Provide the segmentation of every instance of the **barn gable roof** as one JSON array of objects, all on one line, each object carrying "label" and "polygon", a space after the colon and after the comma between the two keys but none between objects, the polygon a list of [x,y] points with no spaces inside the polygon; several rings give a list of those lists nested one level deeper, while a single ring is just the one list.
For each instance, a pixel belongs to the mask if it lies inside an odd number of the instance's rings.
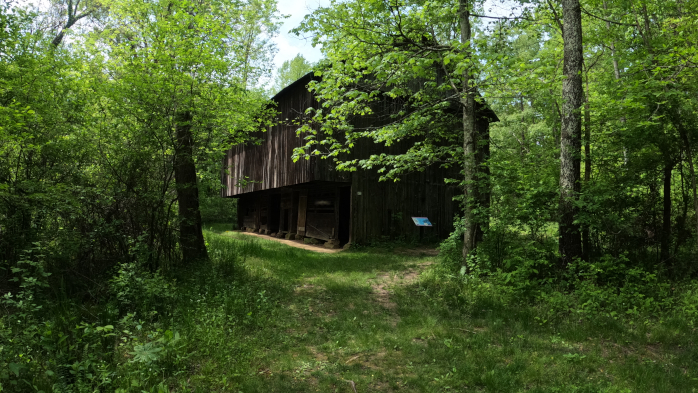
[{"label": "barn gable roof", "polygon": [[314,71],[311,71],[295,81],[285,87],[270,99],[276,102],[278,102],[282,97],[286,95],[290,92],[301,86],[306,86],[310,81],[315,80],[319,80],[319,77],[314,77]]}]

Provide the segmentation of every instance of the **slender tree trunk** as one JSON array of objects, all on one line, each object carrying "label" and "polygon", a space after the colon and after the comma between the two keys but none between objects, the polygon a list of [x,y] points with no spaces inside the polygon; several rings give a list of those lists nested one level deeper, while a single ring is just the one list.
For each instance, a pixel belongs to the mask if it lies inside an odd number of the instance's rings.
[{"label": "slender tree trunk", "polygon": [[[620,80],[620,71],[616,54],[615,46],[615,42],[612,40],[609,45],[611,50],[611,57],[614,70],[614,76],[617,81]],[[627,146],[623,145],[623,155],[624,165],[628,166],[629,159],[629,155],[628,151]],[[606,27],[609,32],[611,32],[611,23],[608,21],[606,21]],[[626,121],[625,116],[621,116],[620,121],[623,126]],[[605,1],[603,4],[603,8],[607,11],[607,4]]]},{"label": "slender tree trunk", "polygon": [[[592,165],[590,146],[591,122],[589,96],[589,90],[588,71],[586,77],[586,85],[584,109],[584,151],[585,155],[584,164],[584,182],[585,188],[589,186],[591,175],[591,163]],[[590,230],[589,225],[584,225],[582,233],[582,243],[583,259],[588,261],[591,256],[591,249]]]},{"label": "slender tree trunk", "polygon": [[[620,72],[617,59],[615,55],[615,47],[613,41],[611,44],[612,57],[612,61],[614,69],[614,76],[617,81],[620,80]],[[629,160],[629,154],[627,146],[623,143],[623,159],[624,165],[628,166]],[[621,116],[620,121],[623,126],[627,122],[625,116]],[[610,23],[607,22],[607,27],[608,25],[610,29]]]},{"label": "slender tree trunk", "polygon": [[591,167],[592,165],[590,145],[591,129],[591,117],[590,113],[589,90],[588,74],[587,73],[586,82],[586,87],[584,107],[584,152],[585,156],[584,165],[585,171],[584,176],[584,180],[585,184],[589,182],[591,178]]},{"label": "slender tree trunk", "polygon": [[[683,203],[681,216],[677,220],[676,224],[673,229],[676,234],[676,240],[674,243],[674,248],[673,255],[677,255],[681,246],[687,237],[686,225],[687,221],[689,200],[686,190],[686,178],[684,172],[684,161],[682,159],[679,163],[679,173],[681,181],[680,183],[681,195],[681,200]],[[683,153],[681,156],[683,158]]]},{"label": "slender tree trunk", "polygon": [[673,163],[666,163],[663,172],[663,222],[662,233],[660,239],[660,263],[668,263],[671,257],[670,249],[671,245],[671,231],[672,227],[671,222],[672,207],[671,192],[672,179]]},{"label": "slender tree trunk", "polygon": [[250,49],[251,43],[248,43],[245,48],[245,59],[243,69],[243,86],[246,90],[247,89],[248,79],[248,69],[250,57]]},{"label": "slender tree trunk", "polygon": [[581,154],[581,114],[580,110],[583,102],[582,69],[583,54],[582,39],[581,10],[579,0],[562,0],[564,28],[563,34],[564,48],[564,76],[562,93],[563,99],[563,112],[561,136],[560,206],[559,239],[559,249],[562,267],[582,256],[582,249],[580,229],[574,222],[577,216],[578,210],[575,203],[580,190]]},{"label": "slender tree trunk", "polygon": [[[519,142],[521,146],[521,151],[522,163],[523,161],[523,157],[526,152],[528,152],[526,141],[526,128],[522,126],[521,133],[521,138]],[[521,119],[521,123],[525,124],[525,118],[524,114],[525,110],[523,96],[521,96],[520,103]],[[488,135],[487,133],[488,143],[489,143],[489,129],[488,127]],[[489,158],[489,145],[488,146],[488,150],[487,154]],[[489,124],[487,126],[489,127]]]},{"label": "slender tree trunk", "polygon": [[689,138],[684,128],[680,127],[681,134],[685,147],[687,154],[689,172],[691,177],[691,181],[693,198],[693,202],[696,222],[695,225],[695,240],[698,246],[698,193],[696,185],[696,178],[692,152]]},{"label": "slender tree trunk", "polygon": [[192,115],[189,111],[177,113],[175,129],[176,136],[175,157],[175,179],[179,211],[180,233],[180,244],[184,261],[191,262],[208,258],[205,242],[203,238],[196,170],[193,158],[193,138],[191,130]]},{"label": "slender tree trunk", "polygon": [[[615,41],[611,40],[610,44],[611,54],[612,63],[614,68],[614,75],[616,80],[620,80],[620,72],[618,63],[616,55],[615,45]],[[606,27],[610,34],[611,30],[611,23],[608,21],[606,21]],[[603,5],[604,10],[608,10],[607,4],[604,0]]]},{"label": "slender tree trunk", "polygon": [[64,37],[65,33],[65,30],[69,27],[65,27],[67,28],[62,29],[52,41],[52,45],[55,47],[58,47],[62,41]]},{"label": "slender tree trunk", "polygon": [[68,0],[67,9],[68,15],[68,19],[65,25],[61,29],[56,36],[52,41],[52,46],[57,47],[61,44],[63,39],[65,35],[65,31],[69,29],[74,25],[81,19],[91,14],[91,11],[88,11],[82,14],[77,14],[79,4],[79,0],[75,5],[72,0]]},{"label": "slender tree trunk", "polygon": [[475,201],[478,213],[475,217],[476,224],[475,229],[475,247],[483,241],[484,235],[489,228],[489,211],[491,195],[490,170],[488,163],[490,152],[490,145],[489,120],[484,118],[477,118],[476,114],[476,130],[475,177],[476,184],[474,189],[475,193]]},{"label": "slender tree trunk", "polygon": [[[467,270],[467,257],[476,249],[476,238],[477,226],[473,206],[476,195],[474,191],[475,185],[476,164],[475,160],[476,140],[476,128],[474,104],[474,93],[471,84],[471,71],[468,66],[463,72],[461,101],[463,108],[463,133],[464,139],[463,143],[464,153],[464,218],[465,224],[463,250],[462,248],[463,260]],[[469,5],[468,0],[459,0],[459,11],[461,42],[466,45],[466,57],[470,57],[470,47],[471,33]]]}]

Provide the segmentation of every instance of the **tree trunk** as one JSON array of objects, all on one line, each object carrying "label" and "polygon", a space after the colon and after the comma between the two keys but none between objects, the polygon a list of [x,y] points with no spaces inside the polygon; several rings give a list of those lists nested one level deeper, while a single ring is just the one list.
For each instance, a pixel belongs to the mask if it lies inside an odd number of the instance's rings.
[{"label": "tree trunk", "polygon": [[[590,181],[591,175],[591,158],[590,145],[591,121],[590,114],[589,91],[588,73],[587,71],[586,80],[586,87],[584,109],[584,169],[584,184],[587,188]],[[590,229],[588,224],[583,226],[582,237],[582,245],[583,259],[588,261],[591,256],[591,250]]]},{"label": "tree trunk", "polygon": [[193,158],[193,138],[191,130],[192,114],[186,111],[175,114],[176,121],[175,128],[176,137],[175,154],[175,178],[178,204],[180,229],[180,244],[184,261],[191,262],[208,258],[205,242],[203,237],[199,201],[196,170]]},{"label": "tree trunk", "polygon": [[[473,207],[476,195],[474,191],[475,187],[476,167],[475,158],[476,142],[476,130],[474,104],[474,95],[471,83],[471,69],[467,66],[462,75],[462,86],[461,103],[463,107],[463,124],[464,172],[464,230],[464,240],[462,252],[464,265],[468,270],[467,257],[473,253],[476,247],[476,237],[477,227]],[[466,58],[470,56],[471,28],[469,18],[469,5],[468,0],[459,0],[459,12],[461,41],[466,47]]]},{"label": "tree trunk", "polygon": [[66,27],[62,29],[61,30],[52,41],[52,45],[55,47],[58,47],[62,41],[64,37],[65,33],[65,30],[70,27]]},{"label": "tree trunk", "polygon": [[696,180],[695,171],[692,152],[689,138],[683,126],[680,126],[679,128],[685,147],[687,154],[688,164],[691,180],[693,199],[694,210],[696,222],[695,225],[695,239],[698,245],[698,193],[696,185]]},{"label": "tree trunk", "polygon": [[[609,45],[611,50],[611,56],[614,72],[614,76],[617,81],[620,80],[620,71],[616,54],[615,46],[615,42],[612,40]],[[624,165],[628,166],[629,158],[629,154],[627,146],[623,145],[623,157]],[[611,31],[611,23],[608,21],[606,21],[606,27],[610,34]],[[621,116],[620,121],[624,125],[626,121],[625,116]],[[603,4],[604,11],[608,9],[606,1]]]},{"label": "tree trunk", "polygon": [[489,119],[479,118],[476,121],[475,179],[476,184],[474,190],[476,207],[478,212],[475,216],[475,247],[482,242],[485,233],[489,228],[489,211],[491,195],[490,172],[488,162],[490,154],[490,146]]},{"label": "tree trunk", "polygon": [[81,19],[91,14],[92,11],[88,11],[84,13],[77,15],[79,3],[79,1],[74,4],[72,0],[68,0],[67,9],[68,15],[68,19],[66,23],[60,30],[56,36],[52,41],[52,46],[57,47],[61,44],[66,32],[70,28]]},{"label": "tree trunk", "polygon": [[662,233],[660,239],[660,263],[668,263],[670,259],[671,235],[671,217],[672,209],[671,190],[672,178],[673,164],[666,163],[663,172],[663,218]]},{"label": "tree trunk", "polygon": [[674,248],[673,255],[677,255],[681,247],[688,236],[688,232],[686,228],[688,213],[689,198],[688,198],[686,190],[686,178],[684,172],[684,167],[683,154],[680,154],[682,159],[679,163],[679,172],[681,181],[680,183],[682,207],[681,215],[677,219],[677,221],[674,226],[673,231],[676,235],[676,240],[674,243]]},{"label": "tree trunk", "polygon": [[582,256],[581,236],[579,226],[574,223],[577,216],[578,210],[575,203],[580,189],[581,159],[581,115],[580,110],[583,102],[582,69],[583,54],[582,39],[581,10],[579,0],[562,0],[564,28],[563,34],[564,48],[564,76],[562,93],[563,101],[563,112],[561,136],[560,206],[559,239],[559,249],[562,267]]}]

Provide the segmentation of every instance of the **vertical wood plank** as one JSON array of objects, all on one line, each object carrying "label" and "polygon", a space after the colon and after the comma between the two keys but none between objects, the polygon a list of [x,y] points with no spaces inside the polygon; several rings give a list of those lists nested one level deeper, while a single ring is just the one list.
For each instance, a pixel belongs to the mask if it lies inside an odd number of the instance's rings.
[{"label": "vertical wood plank", "polygon": [[337,186],[334,187],[335,197],[334,205],[335,213],[335,221],[332,234],[334,239],[339,239],[340,217],[340,188]]},{"label": "vertical wood plank", "polygon": [[298,212],[298,221],[297,232],[299,236],[304,236],[306,231],[306,215],[307,205],[308,191],[309,190],[305,189],[300,191],[299,195]]}]

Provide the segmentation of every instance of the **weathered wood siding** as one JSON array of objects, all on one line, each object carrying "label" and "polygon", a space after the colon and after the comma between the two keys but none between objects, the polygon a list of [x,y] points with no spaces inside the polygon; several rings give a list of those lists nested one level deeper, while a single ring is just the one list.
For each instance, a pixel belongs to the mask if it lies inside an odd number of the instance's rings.
[{"label": "weathered wood siding", "polygon": [[459,211],[458,203],[453,201],[453,197],[462,193],[460,188],[446,185],[444,178],[458,178],[459,168],[444,169],[437,166],[431,166],[423,171],[404,175],[398,182],[390,181],[379,181],[379,174],[374,171],[365,171],[355,172],[351,184],[351,243],[364,243],[385,238],[409,237],[418,239],[421,230],[413,224],[411,217],[428,217],[434,227],[424,228],[424,236],[444,238],[453,230],[453,220]]},{"label": "weathered wood siding", "polygon": [[[293,150],[304,145],[304,139],[296,135],[297,126],[291,123],[306,110],[319,104],[306,87],[312,77],[308,74],[276,95],[281,123],[258,135],[262,144],[236,146],[229,150],[224,162],[225,169],[222,178],[224,184],[223,197],[240,197],[238,225],[247,229],[275,233],[290,233],[325,240],[342,238],[341,242],[364,243],[381,239],[403,237],[420,238],[420,228],[415,226],[411,217],[428,217],[434,226],[421,230],[425,237],[445,238],[453,229],[454,220],[460,211],[458,203],[453,201],[454,196],[462,194],[462,188],[446,185],[444,178],[460,178],[461,167],[443,168],[435,164],[421,171],[403,175],[399,181],[379,181],[380,175],[375,169],[352,172],[337,172],[332,161],[315,158],[293,162],[292,158]],[[401,155],[412,146],[414,140],[403,140],[388,147],[366,139],[357,142],[351,153],[351,159],[365,159],[375,154]],[[390,114],[400,109],[402,103],[386,100],[377,104],[372,115],[354,119],[353,123],[356,128],[375,127],[390,121]],[[477,124],[480,132],[486,131],[490,121],[496,121],[496,115],[485,107]],[[245,187],[236,187],[239,181],[247,183]],[[454,123],[454,133],[462,132]]]},{"label": "weathered wood siding", "polygon": [[[314,157],[309,160],[301,159],[294,163],[292,157],[294,149],[306,144],[303,138],[297,136],[296,132],[299,126],[293,124],[295,119],[302,115],[306,109],[319,105],[314,97],[305,87],[313,79],[308,75],[285,89],[274,98],[277,104],[279,124],[269,128],[266,132],[260,132],[255,135],[262,143],[257,145],[250,143],[234,146],[227,152],[222,173],[223,188],[222,197],[230,197],[256,191],[266,190],[316,181],[350,181],[349,174],[336,171],[329,161]],[[245,187],[237,187],[245,183]]]}]

